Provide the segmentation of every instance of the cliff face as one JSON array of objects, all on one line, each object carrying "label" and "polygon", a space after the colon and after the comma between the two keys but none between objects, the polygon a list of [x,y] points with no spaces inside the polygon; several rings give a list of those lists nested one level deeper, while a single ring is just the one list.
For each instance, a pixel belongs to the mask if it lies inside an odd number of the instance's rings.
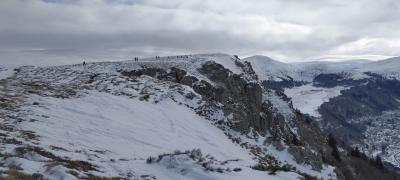
[{"label": "cliff face", "polygon": [[239,131],[246,132],[252,127],[255,128],[261,132],[266,130],[267,127],[263,126],[261,120],[260,113],[262,110],[262,88],[257,82],[244,79],[242,75],[234,73],[220,64],[212,61],[206,61],[198,70],[200,73],[209,79],[209,81],[199,80],[194,76],[190,75],[184,70],[173,67],[166,70],[159,68],[145,68],[140,70],[129,72],[122,72],[123,75],[130,76],[148,75],[160,79],[174,82],[189,86],[197,93],[201,95],[206,99],[213,103],[220,103],[222,106],[225,114],[232,116],[232,120],[231,124],[234,129]]},{"label": "cliff face", "polygon": [[[234,74],[223,66],[214,62],[208,61],[198,70],[203,74],[210,79],[215,86],[211,89],[211,92],[199,92],[204,96],[215,100],[223,105],[225,114],[232,114],[234,120],[232,127],[236,130],[246,132],[252,127],[261,132],[265,131],[266,127],[262,123],[260,113],[262,110],[262,88],[258,83],[245,80],[241,75]],[[195,85],[194,90],[198,89]]]}]

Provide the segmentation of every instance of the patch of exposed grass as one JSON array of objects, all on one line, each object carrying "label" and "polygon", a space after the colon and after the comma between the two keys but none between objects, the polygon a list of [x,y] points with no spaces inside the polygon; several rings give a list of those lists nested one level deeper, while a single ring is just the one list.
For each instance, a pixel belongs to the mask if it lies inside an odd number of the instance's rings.
[{"label": "patch of exposed grass", "polygon": [[273,175],[276,174],[277,171],[285,171],[283,172],[295,171],[295,168],[288,164],[281,165],[275,164],[258,163],[250,168],[261,171],[269,171],[269,174]]},{"label": "patch of exposed grass", "polygon": [[5,173],[7,175],[5,176],[0,176],[0,179],[3,180],[40,180],[44,179],[42,174],[31,174],[33,175],[26,174],[14,169],[11,169]]},{"label": "patch of exposed grass", "polygon": [[42,156],[52,159],[52,163],[59,163],[68,168],[73,169],[74,169],[86,172],[91,171],[97,171],[97,167],[93,165],[86,161],[76,160],[70,160],[59,157],[49,152],[44,150],[43,148],[32,146],[26,146],[24,147],[19,147],[15,149],[16,154],[20,156],[28,152],[34,152]]},{"label": "patch of exposed grass", "polygon": [[22,143],[22,142],[14,138],[0,138],[0,142],[4,144],[8,144],[21,145]]},{"label": "patch of exposed grass", "polygon": [[50,145],[50,147],[49,145],[50,149],[60,151],[69,151],[61,147]]},{"label": "patch of exposed grass", "polygon": [[123,178],[115,177],[105,177],[97,176],[92,174],[88,174],[86,178],[84,178],[82,179],[89,180],[119,180]]},{"label": "patch of exposed grass", "polygon": [[26,140],[38,140],[39,136],[34,133],[36,132],[30,131],[22,131],[21,134],[22,138],[24,138]]},{"label": "patch of exposed grass", "polygon": [[0,152],[0,158],[2,158],[6,159],[13,156],[12,154],[5,152]]},{"label": "patch of exposed grass", "polygon": [[314,176],[304,173],[299,172],[297,173],[303,176],[301,179],[304,180],[318,180],[318,178]]}]

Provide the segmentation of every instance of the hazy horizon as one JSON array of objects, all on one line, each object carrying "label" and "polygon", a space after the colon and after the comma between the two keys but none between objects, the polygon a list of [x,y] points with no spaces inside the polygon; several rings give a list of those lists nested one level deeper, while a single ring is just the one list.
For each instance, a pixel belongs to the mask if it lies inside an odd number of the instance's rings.
[{"label": "hazy horizon", "polygon": [[[95,59],[87,58],[74,58],[58,57],[55,59],[41,59],[23,60],[19,60],[11,59],[2,61],[2,64],[8,66],[21,66],[25,65],[42,66],[53,66],[62,65],[79,64],[83,62],[83,61],[91,63],[92,62],[110,62],[127,61],[132,60],[136,57],[139,57],[139,59],[150,59],[160,55],[155,54],[154,56],[137,56],[133,55],[125,58],[105,58],[107,57]],[[291,61],[287,61],[279,59],[275,59],[267,55],[254,54],[256,55],[243,56],[239,56],[239,58],[243,59],[255,56],[262,56],[267,57],[279,62],[291,64],[292,63],[297,63],[320,62],[335,62],[358,61],[369,61],[371,62],[385,60],[391,58],[398,56],[388,57],[382,57],[379,60],[378,57],[371,57],[373,58],[364,57],[356,58],[358,57],[351,58],[353,57],[323,57],[315,59],[307,59]],[[171,57],[182,55],[191,55],[212,54],[216,54],[237,55],[235,54],[209,52],[211,53],[177,54],[172,54],[161,56],[162,57],[172,56]]]}]

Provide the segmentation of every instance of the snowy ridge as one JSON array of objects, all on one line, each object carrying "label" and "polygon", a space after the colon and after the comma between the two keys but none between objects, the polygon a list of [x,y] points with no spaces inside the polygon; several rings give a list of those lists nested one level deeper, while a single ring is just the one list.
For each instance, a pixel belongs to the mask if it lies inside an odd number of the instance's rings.
[{"label": "snowy ridge", "polygon": [[272,81],[276,81],[289,80],[311,82],[315,76],[323,72],[327,73],[336,71],[335,69],[331,69],[328,62],[318,62],[296,63],[285,63],[277,61],[265,56],[255,56],[242,59],[249,62],[250,62],[253,67],[255,71],[259,76],[259,79],[263,81],[267,80]]},{"label": "snowy ridge", "polygon": [[364,72],[371,72],[376,73],[388,78],[400,79],[400,58],[398,57],[373,62],[365,60],[352,60],[340,62],[318,61],[295,63],[283,63],[265,56],[253,56],[243,59],[244,60],[250,62],[258,75],[260,80],[269,80],[276,81],[289,80],[310,82],[318,75],[324,73],[337,73],[348,74],[347,78],[358,79],[367,78]]},{"label": "snowy ridge", "polygon": [[186,55],[172,56],[160,57],[159,59],[153,58],[147,58],[141,59],[137,62],[129,61],[124,62],[127,63],[132,63],[138,65],[142,67],[150,67],[157,68],[168,69],[172,67],[176,67],[182,69],[186,71],[191,75],[195,76],[201,80],[205,80],[211,83],[208,78],[203,76],[198,70],[204,63],[208,61],[212,61],[220,64],[231,71],[236,74],[244,74],[243,69],[235,64],[235,61],[239,61],[234,56],[220,53],[214,54],[208,54]]},{"label": "snowy ridge", "polygon": [[357,69],[360,72],[369,72],[376,73],[382,75],[387,78],[395,79],[400,80],[400,57],[393,57],[395,58],[391,58],[384,60],[369,63],[364,66]]},{"label": "snowy ridge", "polygon": [[[50,67],[24,67],[18,68],[17,74],[0,86],[2,95],[17,98],[15,111],[13,115],[25,119],[17,124],[8,124],[16,129],[8,131],[1,128],[0,133],[7,134],[9,138],[21,143],[0,145],[1,152],[14,156],[1,158],[1,162],[9,166],[18,166],[23,172],[31,174],[35,173],[51,179],[78,179],[89,175],[112,177],[122,177],[128,179],[203,179],[295,179],[301,177],[297,172],[301,172],[325,179],[335,179],[334,167],[326,166],[319,172],[304,164],[297,164],[287,150],[279,151],[260,140],[256,142],[249,137],[228,129],[216,122],[229,121],[229,117],[216,105],[210,105],[190,87],[144,75],[133,78],[121,75],[121,71],[133,71],[151,67],[166,69],[177,67],[185,70],[191,75],[210,81],[196,70],[206,61],[215,61],[235,73],[245,73],[242,67],[236,65],[234,56],[220,54],[199,55],[142,59],[138,62],[131,61],[115,62],[89,63],[85,66],[79,65],[70,65]],[[279,163],[291,163],[298,171],[287,172],[279,171],[274,175],[252,169],[257,162],[257,157],[247,148],[235,143],[234,139],[240,139],[244,142],[253,142],[254,146],[265,149],[265,153],[277,157]],[[209,165],[204,166],[198,161],[178,152],[190,151],[199,148]],[[150,157],[155,157],[165,153],[170,153],[165,159],[153,164],[147,162]],[[5,123],[10,121],[0,116],[0,121]],[[71,164],[79,163],[78,168],[71,168]]]},{"label": "snowy ridge", "polygon": [[254,56],[243,59],[244,60],[250,62],[254,70],[257,74],[260,80],[268,80],[281,81],[290,78],[287,76],[294,77],[295,67],[289,64],[284,63],[277,61],[265,56]]}]

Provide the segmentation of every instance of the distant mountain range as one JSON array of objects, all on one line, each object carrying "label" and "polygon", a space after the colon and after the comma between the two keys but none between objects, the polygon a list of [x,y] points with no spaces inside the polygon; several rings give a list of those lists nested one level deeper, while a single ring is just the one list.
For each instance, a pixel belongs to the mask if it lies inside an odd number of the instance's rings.
[{"label": "distant mountain range", "polygon": [[277,81],[281,80],[288,79],[288,76],[294,80],[298,81],[302,81],[311,82],[316,76],[320,74],[335,73],[348,73],[356,78],[359,76],[364,76],[364,72],[370,72],[375,73],[388,78],[400,79],[399,67],[400,69],[400,57],[397,57],[379,61],[359,60],[352,60],[337,62],[322,61],[318,61],[294,63],[285,63],[277,61],[265,56],[253,56],[243,59],[250,62],[255,70],[259,76],[260,80],[272,80]]},{"label": "distant mountain range", "polygon": [[339,62],[317,62],[295,63],[288,64],[276,61],[264,56],[254,56],[244,59],[251,63],[266,88],[270,88],[277,89],[283,92],[292,99],[294,107],[299,109],[303,112],[313,116],[321,127],[327,131],[333,133],[354,146],[359,148],[367,154],[373,156],[380,155],[389,163],[398,168],[400,167],[400,158],[399,154],[400,140],[400,125],[399,113],[400,107],[400,58],[397,57],[379,61],[373,61],[359,60]]}]

